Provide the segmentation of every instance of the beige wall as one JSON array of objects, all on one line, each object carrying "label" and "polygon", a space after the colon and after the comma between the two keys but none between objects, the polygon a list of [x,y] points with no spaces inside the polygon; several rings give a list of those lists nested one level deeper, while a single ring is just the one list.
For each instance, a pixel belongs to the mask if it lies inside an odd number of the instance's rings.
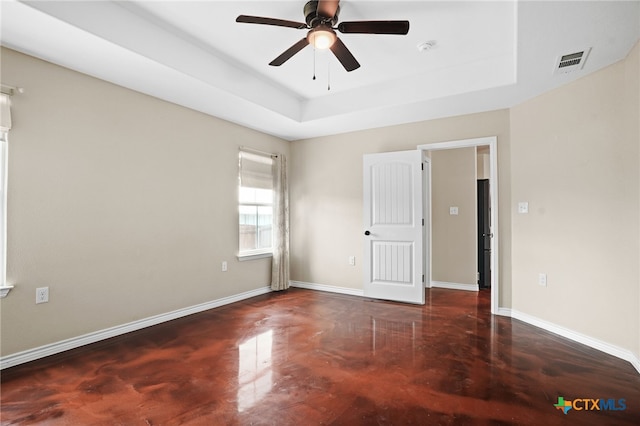
[{"label": "beige wall", "polygon": [[[25,93],[13,97],[13,128],[10,134],[8,205],[8,282],[16,286],[1,302],[2,356],[16,352],[265,286],[270,280],[270,259],[237,263],[237,153],[240,145],[288,154],[290,143],[184,108],[165,102],[2,48],[2,83],[24,87]],[[49,286],[50,303],[34,305],[36,287]],[[229,261],[229,271],[222,274],[220,265],[223,260]]]},{"label": "beige wall", "polygon": [[[237,147],[242,144],[264,150],[290,153],[292,280],[357,289],[362,289],[362,155],[368,153],[414,149],[419,144],[496,135],[498,141],[500,268],[500,306],[522,312],[633,351],[640,358],[640,127],[639,46],[635,47],[627,60],[510,109],[298,141],[293,144],[70,71],[9,50],[2,49],[2,83],[23,86],[26,92],[13,98],[14,127],[10,135],[8,237],[8,281],[17,286],[0,304],[4,355],[267,285],[270,270],[268,259],[238,263],[236,224]],[[35,306],[35,287],[50,286],[51,302]],[[530,214],[517,214],[517,201],[529,201]],[[539,272],[548,273],[548,287],[536,284]],[[229,272],[220,272],[220,261],[229,261]],[[356,266],[348,266],[347,258],[356,255]]]},{"label": "beige wall", "polygon": [[476,147],[476,151],[477,157],[476,156],[477,163],[477,179],[490,179],[490,163],[489,148],[486,146]]},{"label": "beige wall", "polygon": [[[637,145],[640,146],[640,41],[628,56],[625,62],[625,95],[624,99],[626,115],[625,116],[625,128],[631,140],[635,140]],[[635,324],[637,324],[636,339],[635,349],[631,348],[635,354],[636,358],[640,359],[640,278],[639,277],[638,283],[637,295],[638,304],[635,310]],[[638,278],[640,275],[640,249],[639,248],[637,262],[638,272]],[[640,169],[640,147],[638,150],[638,169]],[[640,180],[637,187],[638,189],[638,198],[640,201]],[[640,206],[637,213],[638,223],[640,223]],[[638,240],[640,243],[640,226],[638,226]],[[632,318],[632,324],[634,323]]]},{"label": "beige wall", "polygon": [[[290,178],[291,212],[291,280],[356,289],[363,289],[362,257],[364,248],[363,241],[362,182],[363,178],[362,163],[363,154],[414,149],[420,144],[497,135],[498,145],[500,221],[500,306],[511,307],[510,218],[510,189],[509,112],[504,110],[422,122],[297,141],[291,145],[291,174]],[[347,258],[352,255],[356,257],[356,266],[349,266]]]},{"label": "beige wall", "polygon": [[[628,57],[625,66],[625,102],[627,114],[625,118],[627,131],[631,139],[635,139],[640,147],[640,41],[632,51]],[[638,304],[636,309],[637,333],[636,347],[634,351],[636,358],[640,359],[640,282],[638,282]],[[640,249],[638,255],[637,265],[639,269],[638,274],[640,278]],[[640,181],[638,187],[638,197],[640,200]],[[638,228],[638,241],[640,241],[640,225]],[[638,222],[640,222],[640,207],[638,213]],[[640,164],[640,156],[637,162]],[[637,152],[640,154],[640,148]]]},{"label": "beige wall", "polygon": [[[575,82],[526,102],[511,109],[511,163],[512,209],[513,309],[635,352],[638,357],[640,275],[638,270],[639,248],[639,197],[638,66],[638,45],[629,58]],[[529,201],[529,214],[518,214],[516,206],[519,201]],[[548,273],[548,287],[538,286],[538,273]]]},{"label": "beige wall", "polygon": [[[476,194],[477,190],[476,167],[476,148],[472,147],[431,152],[432,243],[432,280],[451,283],[477,285],[477,215]],[[458,215],[450,215],[450,207],[458,207]]]}]

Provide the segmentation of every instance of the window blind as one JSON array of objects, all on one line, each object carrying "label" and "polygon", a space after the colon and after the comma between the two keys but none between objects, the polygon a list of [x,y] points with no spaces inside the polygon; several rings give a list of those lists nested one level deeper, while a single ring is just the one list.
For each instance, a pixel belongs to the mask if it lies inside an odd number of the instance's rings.
[{"label": "window blind", "polygon": [[10,101],[10,97],[3,93],[0,96],[0,140],[6,140],[6,135],[11,128],[12,124],[11,118]]},{"label": "window blind", "polygon": [[11,120],[10,101],[10,97],[5,94],[0,94],[0,130],[6,132],[11,129]]},{"label": "window blind", "polygon": [[273,189],[273,184],[272,171],[273,159],[269,156],[241,150],[239,155],[240,167],[240,186],[245,187],[263,189]]}]

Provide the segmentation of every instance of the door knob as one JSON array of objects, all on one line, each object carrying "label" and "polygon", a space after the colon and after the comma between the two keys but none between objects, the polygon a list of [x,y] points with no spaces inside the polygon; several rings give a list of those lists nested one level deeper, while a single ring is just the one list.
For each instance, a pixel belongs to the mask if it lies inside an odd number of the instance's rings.
[{"label": "door knob", "polygon": [[370,234],[370,231],[368,230],[367,230],[363,233],[367,236],[371,235]]}]

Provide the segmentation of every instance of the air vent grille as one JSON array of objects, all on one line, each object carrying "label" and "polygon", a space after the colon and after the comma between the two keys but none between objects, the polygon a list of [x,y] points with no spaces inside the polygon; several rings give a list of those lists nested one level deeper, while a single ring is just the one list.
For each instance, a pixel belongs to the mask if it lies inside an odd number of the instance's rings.
[{"label": "air vent grille", "polygon": [[587,48],[574,53],[566,54],[558,57],[556,63],[554,70],[554,74],[563,74],[571,72],[582,69],[589,53],[592,48]]}]

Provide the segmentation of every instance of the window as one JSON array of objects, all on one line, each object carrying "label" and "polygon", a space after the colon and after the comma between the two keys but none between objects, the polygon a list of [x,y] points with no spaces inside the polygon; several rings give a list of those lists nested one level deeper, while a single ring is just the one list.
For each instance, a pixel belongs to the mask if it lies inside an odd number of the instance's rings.
[{"label": "window", "polygon": [[269,256],[272,252],[273,231],[273,161],[271,156],[241,150],[239,156],[239,248],[238,257],[242,260],[253,258]]}]

